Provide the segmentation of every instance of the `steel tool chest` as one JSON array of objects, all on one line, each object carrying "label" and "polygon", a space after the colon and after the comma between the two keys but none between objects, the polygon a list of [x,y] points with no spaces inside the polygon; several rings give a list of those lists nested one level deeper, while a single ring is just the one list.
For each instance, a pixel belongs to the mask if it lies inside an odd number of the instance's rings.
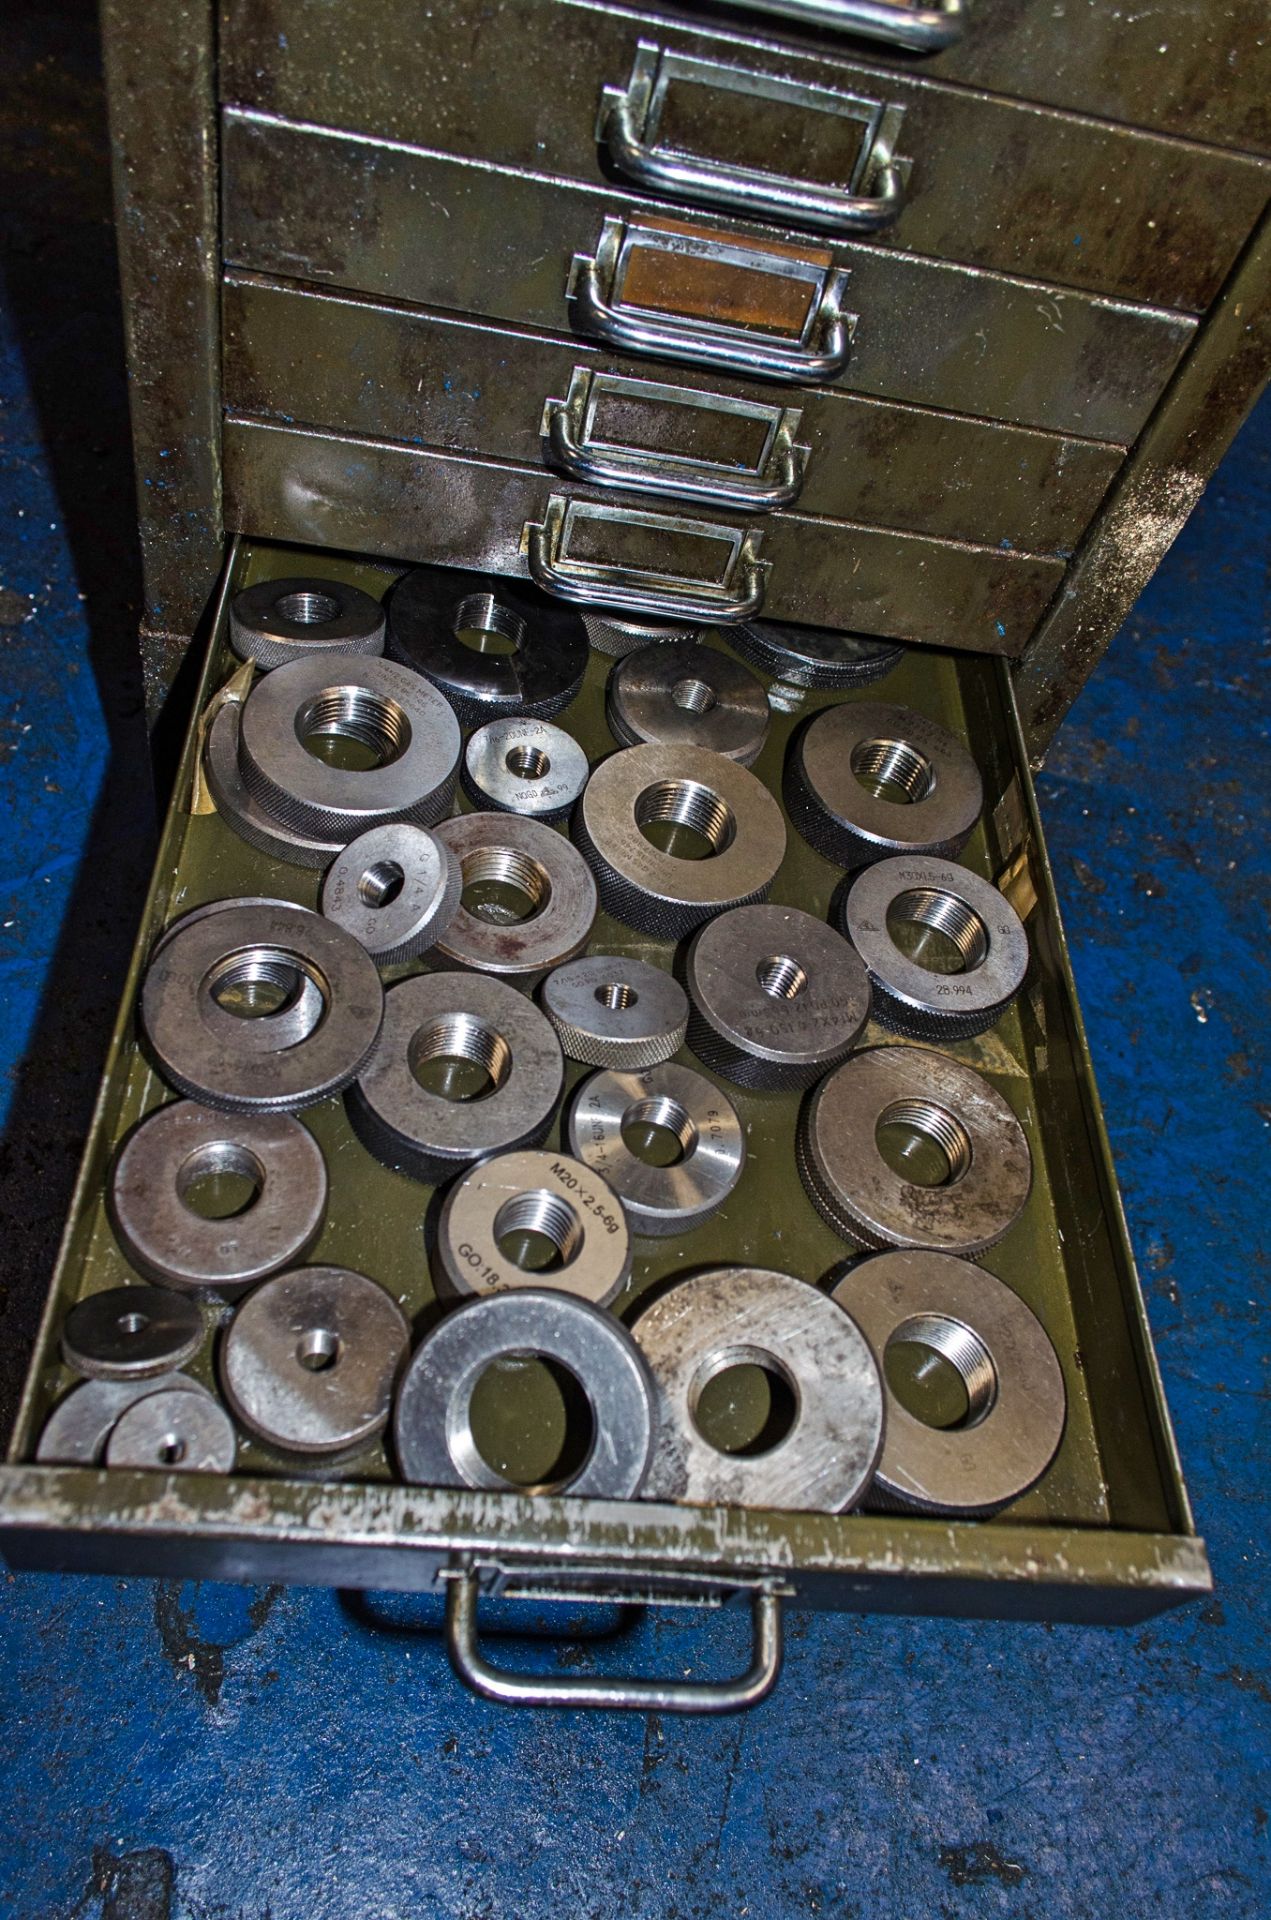
[{"label": "steel tool chest", "polygon": [[[744,1704],[775,1675],[778,1604],[1129,1620],[1205,1589],[1209,1576],[1179,1473],[1094,1088],[1029,773],[1188,511],[1268,374],[1271,27],[1256,0],[1171,0],[1136,17],[1095,0],[796,1],[635,9],[573,0],[441,1],[425,11],[405,0],[187,0],[161,12],[112,0],[104,5],[146,576],[148,698],[158,710],[196,633],[203,653],[190,735],[0,1503],[4,1551],[12,1563],[451,1590],[452,1646],[469,1680],[495,1687],[474,1648],[476,1590],[753,1600],[756,1667],[730,1694],[629,1693],[670,1706]],[[418,1489],[394,1484],[382,1450],[334,1481],[304,1477],[251,1441],[228,1479],[32,1465],[41,1420],[68,1380],[56,1343],[69,1304],[127,1276],[101,1197],[117,1143],[165,1091],[137,1044],[133,1003],[154,935],[187,907],[234,893],[316,902],[317,876],[254,852],[192,794],[206,706],[229,676],[227,599],[246,583],[314,571],[379,592],[415,562],[523,577],[570,601],[719,626],[756,615],[905,643],[886,695],[938,718],[972,749],[987,805],[962,859],[1003,891],[1027,922],[1033,962],[1025,995],[991,1034],[955,1046],[1010,1102],[1033,1148],[1034,1193],[1022,1222],[985,1259],[1041,1316],[1063,1368],[1069,1415],[1061,1450],[1041,1483],[996,1519],[955,1523],[890,1512],[833,1516]],[[739,1258],[818,1278],[844,1250],[792,1183],[796,1096],[737,1095],[751,1147],[744,1208],[637,1254],[631,1298],[671,1272]],[[426,1194],[363,1153],[336,1097],[304,1115],[329,1156],[360,1156],[357,1206],[333,1204],[314,1257],[374,1272],[417,1316],[432,1298],[419,1238]],[[839,874],[794,833],[771,897],[825,913]],[[776,792],[792,729],[829,696],[777,680],[759,771]],[[567,723],[594,762],[605,753],[604,660],[594,655]],[[592,946],[638,957],[658,944],[601,915]]]}]

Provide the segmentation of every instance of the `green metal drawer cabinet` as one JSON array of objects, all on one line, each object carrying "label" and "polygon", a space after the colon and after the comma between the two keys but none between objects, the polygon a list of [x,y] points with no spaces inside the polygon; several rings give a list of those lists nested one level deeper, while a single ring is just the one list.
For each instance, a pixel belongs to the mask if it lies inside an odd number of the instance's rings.
[{"label": "green metal drawer cabinet", "polygon": [[[458,1664],[484,1685],[474,1639],[477,1592],[752,1602],[758,1643],[752,1674],[716,1698],[663,1688],[666,1706],[743,1704],[773,1678],[781,1600],[828,1607],[1130,1621],[1207,1589],[1209,1574],[1180,1475],[1098,1104],[1030,775],[1268,376],[1268,25],[1255,0],[1166,0],[1139,17],[1086,0],[774,0],[727,7],[389,0],[179,0],[164,10],[104,0],[147,599],[142,645],[155,712],[197,633],[199,682],[186,750],[0,1497],[0,1542],[11,1564],[427,1589],[446,1582]],[[688,600],[726,626],[744,610],[906,642],[885,696],[932,715],[967,745],[984,778],[985,812],[960,858],[1009,897],[1027,923],[1032,958],[1027,990],[990,1034],[951,1045],[1001,1092],[1027,1133],[1035,1175],[1028,1209],[984,1262],[1035,1310],[1059,1355],[1069,1407],[1062,1445],[1039,1484],[993,1519],[955,1522],[890,1511],[825,1515],[404,1487],[378,1445],[343,1473],[313,1478],[248,1437],[228,1477],[37,1465],[42,1420],[70,1381],[57,1344],[69,1305],[130,1275],[106,1211],[103,1183],[119,1142],[168,1092],[137,1041],[136,996],[155,935],[187,908],[233,894],[317,901],[318,875],[254,852],[194,792],[206,708],[238,666],[228,647],[228,598],[244,584],[313,571],[381,592],[418,561],[525,577],[567,593],[601,567],[645,614]],[[740,1260],[820,1279],[844,1253],[794,1175],[795,1095],[732,1090],[750,1145],[740,1200],[678,1240],[640,1243],[620,1312],[673,1272]],[[421,1236],[430,1191],[374,1160],[334,1098],[303,1115],[338,1174],[314,1258],[373,1274],[418,1318],[434,1301]],[[840,873],[793,832],[771,897],[826,915]],[[774,792],[799,717],[836,699],[778,682],[757,773]],[[610,748],[597,655],[566,721],[594,763]],[[595,948],[670,963],[670,947],[600,915]]]}]

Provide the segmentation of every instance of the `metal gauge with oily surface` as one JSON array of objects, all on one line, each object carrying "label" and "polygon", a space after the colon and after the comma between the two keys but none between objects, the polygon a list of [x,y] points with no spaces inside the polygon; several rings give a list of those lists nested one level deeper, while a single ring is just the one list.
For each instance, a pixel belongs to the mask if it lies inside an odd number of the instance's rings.
[{"label": "metal gauge with oily surface", "polygon": [[88,1379],[75,1387],[58,1402],[42,1428],[35,1455],[40,1464],[100,1464],[110,1434],[123,1412],[150,1394],[173,1391],[186,1392],[210,1400],[214,1397],[197,1380],[177,1372],[131,1380]]},{"label": "metal gauge with oily surface", "polygon": [[590,954],[553,969],[543,980],[539,995],[543,1010],[554,1027],[567,1057],[590,1064],[636,1070],[669,1059],[684,1042],[690,1012],[684,989],[667,970],[626,956]]},{"label": "metal gauge with oily surface", "polygon": [[620,743],[628,746],[652,741],[693,751],[704,747],[750,767],[766,740],[770,717],[768,702],[761,684],[741,662],[712,645],[691,641],[645,647],[622,658],[611,672],[606,694],[606,712],[611,732]]},{"label": "metal gauge with oily surface", "polygon": [[895,643],[861,635],[770,621],[752,621],[729,627],[729,642],[763,672],[792,685],[817,689],[842,689],[863,686],[884,678],[902,660],[904,649]]},{"label": "metal gauge with oily surface", "polygon": [[1020,992],[1028,969],[1029,945],[1026,930],[1008,900],[994,885],[968,869],[941,858],[905,856],[879,861],[859,874],[842,904],[842,928],[866,965],[873,988],[875,1018],[888,1029],[915,1039],[950,1040],[972,1037],[992,1027]]},{"label": "metal gauge with oily surface", "polygon": [[965,747],[946,728],[910,708],[870,702],[842,704],[823,710],[797,732],[787,757],[783,790],[791,820],[808,843],[829,859],[850,870],[902,852],[956,857],[977,823],[983,807],[983,787],[978,768]]},{"label": "metal gauge with oily surface", "polygon": [[432,1184],[489,1155],[539,1143],[555,1115],[564,1075],[561,1049],[551,1024],[524,994],[499,979],[453,971],[415,975],[391,987],[386,994],[383,1030],[373,1056],[346,1098],[352,1126],[369,1150],[389,1166]]},{"label": "metal gauge with oily surface", "polygon": [[627,1283],[631,1265],[630,1237],[622,1203],[593,1171],[568,1155],[531,1150],[498,1155],[477,1165],[450,1188],[438,1222],[436,1245],[438,1290],[456,1298],[478,1297],[512,1288],[539,1287],[557,1289],[607,1307]]},{"label": "metal gauge with oily surface", "polygon": [[160,940],[147,969],[141,994],[140,1021],[159,1068],[176,1089],[226,1111],[299,1109],[343,1088],[358,1073],[375,1042],[383,1012],[383,991],[373,960],[352,936],[318,914],[296,905],[226,905],[223,911],[192,917]]},{"label": "metal gauge with oily surface", "polygon": [[[653,1386],[640,1349],[618,1319],[580,1298],[543,1289],[498,1293],[462,1305],[446,1317],[420,1344],[402,1381],[394,1413],[394,1446],[402,1477],[413,1484],[628,1499],[639,1491],[647,1469],[653,1434]],[[589,1412],[590,1433],[578,1459],[547,1485],[526,1486],[510,1479],[487,1462],[477,1443],[472,1418],[474,1393],[486,1369],[502,1361],[542,1359],[565,1371],[582,1391]]]},{"label": "metal gauge with oily surface", "polygon": [[547,718],[569,705],[579,690],[589,654],[586,632],[579,614],[518,580],[445,568],[416,567],[395,584],[388,598],[388,650],[390,655],[426,677],[442,691],[465,724],[477,724],[491,717],[524,714]]},{"label": "metal gauge with oily surface", "polygon": [[[632,1329],[654,1376],[657,1405],[656,1441],[643,1496],[699,1504],[838,1512],[857,1504],[870,1481],[883,1440],[884,1406],[879,1370],[869,1345],[849,1314],[809,1283],[766,1269],[729,1266],[698,1274],[668,1289],[639,1315]],[[763,1371],[770,1383],[765,1426],[733,1452],[713,1442],[704,1428],[707,1389],[740,1368]]]},{"label": "metal gauge with oily surface", "polygon": [[571,1151],[618,1193],[634,1233],[651,1236],[686,1233],[716,1212],[737,1186],[745,1164],[745,1140],[739,1117],[725,1094],[702,1074],[670,1061],[636,1072],[601,1070],[577,1088],[566,1123]]},{"label": "metal gauge with oily surface", "polygon": [[221,1344],[220,1373],[225,1396],[237,1418],[255,1435],[281,1451],[308,1455],[342,1454],[372,1442],[388,1422],[395,1385],[409,1351],[409,1326],[396,1302],[379,1283],[353,1270],[330,1266],[296,1268],[263,1282],[238,1308]]},{"label": "metal gauge with oily surface", "polygon": [[572,959],[587,943],[597,909],[597,888],[586,862],[569,840],[544,822],[506,814],[474,812],[456,816],[437,827],[438,837],[460,864],[463,888],[460,907],[437,944],[437,951],[453,962],[480,972],[513,976],[538,973]]},{"label": "metal gauge with oily surface", "polygon": [[301,835],[347,842],[372,827],[401,819],[429,827],[449,812],[458,770],[461,741],[459,724],[445,699],[421,676],[389,659],[320,658],[293,662],[258,680],[243,704],[239,722],[239,764],[244,784],[270,814]]},{"label": "metal gauge with oily surface", "polygon": [[[116,1236],[132,1264],[167,1289],[208,1289],[230,1298],[272,1273],[298,1260],[316,1240],[325,1215],[328,1186],[324,1155],[304,1123],[288,1113],[226,1113],[191,1100],[170,1103],[147,1116],[128,1136],[115,1161],[108,1190],[108,1208]],[[201,1193],[213,1199],[210,1211],[197,1206]]]},{"label": "metal gauge with oily surface", "polygon": [[[886,1253],[852,1265],[830,1296],[856,1320],[883,1370],[887,1405],[886,1436],[873,1490],[879,1504],[938,1514],[988,1515],[1028,1490],[1049,1466],[1062,1438],[1066,1412],[1064,1380],[1053,1346],[1036,1316],[1002,1280],[967,1262],[939,1252]],[[904,1400],[888,1380],[885,1363],[906,1360],[909,1391]]]},{"label": "metal gauge with oily surface", "polygon": [[381,967],[408,961],[434,946],[458,912],[463,880],[457,859],[433,832],[408,822],[397,822],[371,829],[349,844],[334,860],[322,884],[321,912],[353,935]]},{"label": "metal gauge with oily surface", "polygon": [[202,1345],[205,1328],[198,1306],[186,1296],[167,1288],[136,1285],[108,1289],[82,1299],[67,1313],[62,1332],[62,1356],[67,1365],[85,1377],[114,1380],[142,1379],[179,1369]]},{"label": "metal gauge with oily surface", "polygon": [[106,1440],[105,1463],[108,1467],[171,1472],[229,1473],[233,1468],[236,1451],[236,1437],[232,1421],[223,1408],[212,1398],[180,1391],[155,1392],[135,1402],[120,1415]]},{"label": "metal gauge with oily surface", "polygon": [[820,1083],[800,1117],[795,1151],[807,1193],[829,1225],[851,1244],[878,1250],[894,1247],[975,1255],[999,1242],[1020,1215],[1031,1189],[1032,1168],[1027,1136],[1007,1101],[975,1069],[926,1048],[891,1044],[852,1055]]},{"label": "metal gauge with oily surface", "polygon": [[598,653],[611,657],[620,657],[652,644],[695,640],[700,637],[701,628],[634,615],[604,615],[588,612],[581,615],[591,648]]},{"label": "metal gauge with oily surface", "polygon": [[229,631],[231,648],[240,658],[253,660],[264,670],[271,670],[295,660],[320,654],[380,656],[384,651],[385,617],[381,603],[360,589],[335,580],[305,576],[262,581],[240,591],[231,601]]},{"label": "metal gauge with oily surface", "polygon": [[476,808],[511,813],[545,821],[565,817],[572,809],[589,778],[589,761],[581,746],[564,729],[540,718],[520,716],[490,721],[473,732],[466,745],[461,778],[466,793]]},{"label": "metal gauge with oily surface", "polygon": [[595,769],[572,820],[575,839],[596,876],[602,903],[613,916],[636,928],[666,938],[679,938],[725,909],[765,898],[786,851],[786,829],[781,807],[754,773],[721,755],[695,751],[687,768],[684,751],[656,743],[617,751]]},{"label": "metal gauge with oily surface", "polygon": [[215,713],[204,747],[204,768],[207,784],[219,815],[243,841],[272,858],[312,870],[326,867],[344,845],[343,839],[302,834],[275,817],[244,783],[239,762],[240,706],[228,701]]},{"label": "metal gauge with oily surface", "polygon": [[767,903],[734,909],[710,922],[694,936],[685,967],[692,1009],[687,1036],[692,1049],[708,1068],[743,1086],[758,1088],[801,1088],[811,1085],[848,1053],[861,1034],[870,1013],[870,988],[864,965],[848,942],[822,921],[798,909]]}]

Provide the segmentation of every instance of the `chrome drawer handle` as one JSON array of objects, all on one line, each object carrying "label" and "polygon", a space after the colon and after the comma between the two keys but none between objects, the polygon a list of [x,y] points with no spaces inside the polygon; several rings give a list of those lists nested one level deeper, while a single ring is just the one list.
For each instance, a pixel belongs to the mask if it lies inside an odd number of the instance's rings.
[{"label": "chrome drawer handle", "polygon": [[782,1655],[781,1604],[779,1595],[765,1587],[756,1588],[751,1595],[753,1647],[751,1663],[745,1673],[725,1682],[613,1678],[592,1674],[567,1677],[518,1673],[491,1664],[480,1651],[478,1632],[479,1574],[470,1566],[459,1566],[448,1574],[446,1598],[446,1637],[449,1659],[457,1677],[480,1696],[502,1704],[555,1707],[594,1707],[694,1714],[735,1712],[756,1704],[770,1692],[780,1674]]},{"label": "chrome drawer handle", "polygon": [[966,0],[936,0],[936,4],[920,8],[897,4],[892,0],[740,0],[740,4],[751,9],[793,19],[801,23],[875,40],[909,51],[924,54],[935,53],[956,43],[962,35],[966,18]]},{"label": "chrome drawer handle", "polygon": [[[756,617],[764,602],[766,564],[756,559],[761,536],[751,528],[743,531],[710,523],[571,500],[555,494],[550,497],[541,523],[526,522],[521,543],[533,581],[544,591],[574,604],[617,608],[661,618],[690,620],[706,624],[733,624]],[[642,527],[670,537],[685,534],[729,545],[730,551],[724,578],[718,583],[704,583],[642,569],[571,558],[566,554],[572,530],[585,521],[607,521],[621,528]]]},{"label": "chrome drawer handle", "polygon": [[[789,505],[797,498],[804,480],[807,450],[793,441],[801,415],[799,409],[764,407],[726,397],[574,369],[567,399],[547,399],[540,427],[548,463],[572,478],[596,486],[674,496],[724,510],[762,512]],[[594,421],[596,402],[609,394],[748,418],[767,430],[763,458],[754,470],[746,471],[700,459],[596,443]]]},{"label": "chrome drawer handle", "polygon": [[[845,370],[850,356],[852,320],[841,310],[847,275],[831,263],[802,261],[789,250],[765,254],[761,245],[658,226],[650,220],[629,222],[607,216],[595,255],[574,254],[566,294],[575,329],[624,350],[732,371],[762,379],[801,383],[833,381]],[[711,261],[807,285],[810,305],[798,340],[716,320],[667,313],[625,302],[619,290],[633,254],[645,250]]]},{"label": "chrome drawer handle", "polygon": [[[864,100],[661,51],[655,43],[640,42],[628,87],[604,89],[595,137],[621,175],[643,187],[748,216],[773,219],[790,226],[843,235],[876,231],[894,222],[905,204],[904,176],[892,153],[903,110]],[[868,192],[812,184],[790,176],[660,148],[657,143],[658,124],[667,88],[676,80],[764,99],[776,99],[865,123],[861,152],[854,170],[854,187],[871,186]]]}]

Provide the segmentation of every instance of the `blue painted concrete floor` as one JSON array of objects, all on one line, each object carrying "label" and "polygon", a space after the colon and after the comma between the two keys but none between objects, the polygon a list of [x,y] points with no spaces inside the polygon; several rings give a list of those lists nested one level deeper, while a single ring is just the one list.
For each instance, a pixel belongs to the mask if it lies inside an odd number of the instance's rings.
[{"label": "blue painted concrete floor", "polygon": [[[0,1575],[6,1729],[0,1748],[0,1911],[11,1920],[506,1920],[515,1916],[825,1916],[1111,1920],[1113,1916],[1252,1916],[1271,1912],[1267,1828],[1271,1669],[1266,1632],[1269,1317],[1265,1282],[1267,845],[1266,538],[1271,522],[1271,410],[1246,430],[1058,742],[1040,784],[1100,1080],[1184,1462],[1218,1582],[1215,1598],[1130,1632],[797,1616],[780,1690],[751,1716],[723,1722],[510,1713],[472,1699],[450,1677],[429,1610],[388,1600],[359,1607],[334,1593]],[[7,285],[0,325],[0,799],[4,1142],[0,1170],[0,1396],[10,1412],[65,1205],[150,860],[150,813],[133,639],[138,591],[97,77],[83,7],[16,1],[11,14],[19,54],[0,124],[0,221]],[[740,1657],[741,1620],[670,1616],[642,1627],[619,1655],[633,1666],[724,1671]]]}]

